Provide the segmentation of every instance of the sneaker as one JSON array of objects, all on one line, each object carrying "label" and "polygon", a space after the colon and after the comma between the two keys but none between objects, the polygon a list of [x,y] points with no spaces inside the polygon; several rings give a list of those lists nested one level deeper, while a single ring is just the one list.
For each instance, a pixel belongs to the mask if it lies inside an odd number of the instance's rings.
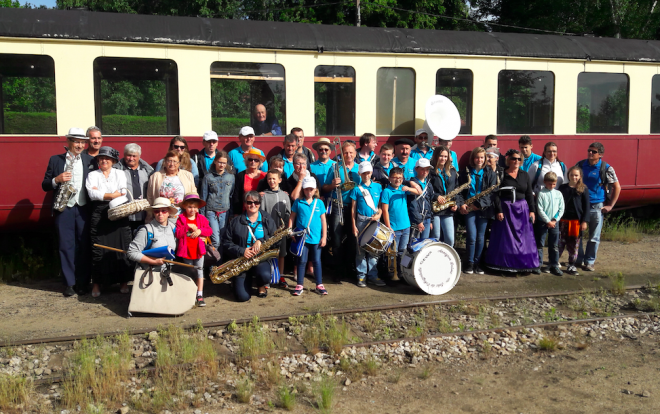
[{"label": "sneaker", "polygon": [[295,296],[300,296],[303,292],[303,285],[296,285],[296,286],[292,294]]},{"label": "sneaker", "polygon": [[474,273],[479,274],[484,274],[484,270],[482,270],[480,266],[477,264],[478,265],[474,266]]},{"label": "sneaker", "polygon": [[63,293],[64,296],[67,297],[71,297],[76,295],[76,293],[73,286],[68,286]]},{"label": "sneaker", "polygon": [[472,262],[468,262],[464,268],[463,271],[463,273],[468,274],[473,274],[474,272],[473,264]]},{"label": "sneaker", "polygon": [[196,303],[197,307],[205,307],[206,305],[205,301],[204,300],[203,296],[199,295],[196,298]]},{"label": "sneaker", "polygon": [[379,278],[375,278],[377,279],[372,279],[368,281],[369,283],[374,285],[378,287],[383,287],[387,285],[384,281]]},{"label": "sneaker", "polygon": [[592,264],[587,264],[583,266],[583,270],[588,271],[595,271],[594,265]]},{"label": "sneaker", "polygon": [[321,295],[328,295],[328,293],[323,284],[321,284],[316,286],[316,292]]},{"label": "sneaker", "polygon": [[578,270],[577,270],[576,266],[572,265],[568,265],[566,272],[571,275],[578,276],[579,274]]},{"label": "sneaker", "polygon": [[562,276],[563,274],[562,270],[558,267],[553,266],[553,267],[550,268],[550,273],[557,276]]},{"label": "sneaker", "polygon": [[532,270],[532,273],[536,275],[540,275],[541,274],[541,270],[540,268],[536,268]]},{"label": "sneaker", "polygon": [[282,289],[288,289],[288,284],[284,278],[280,278],[280,280],[277,284],[277,288],[278,287]]},{"label": "sneaker", "polygon": [[357,282],[357,286],[363,288],[367,287],[367,285],[365,281],[364,280],[360,280]]},{"label": "sneaker", "polygon": [[542,266],[540,270],[541,272],[546,273],[551,273],[551,270],[549,266]]}]

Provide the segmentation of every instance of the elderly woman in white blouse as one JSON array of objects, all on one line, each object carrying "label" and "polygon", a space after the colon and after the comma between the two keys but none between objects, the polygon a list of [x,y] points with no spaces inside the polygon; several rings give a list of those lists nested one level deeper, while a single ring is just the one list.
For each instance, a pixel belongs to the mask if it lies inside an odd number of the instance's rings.
[{"label": "elderly woman in white blouse", "polygon": [[101,285],[109,285],[119,283],[121,293],[129,293],[127,282],[131,280],[134,267],[124,254],[98,248],[92,245],[99,244],[123,250],[127,250],[131,242],[131,232],[128,217],[115,221],[110,221],[108,217],[109,206],[111,201],[126,194],[127,180],[124,172],[111,167],[119,160],[119,151],[107,146],[102,146],[96,158],[100,169],[89,173],[86,183],[86,188],[92,203],[92,210],[90,224],[90,231],[92,247],[92,267],[91,278],[93,283],[92,296],[99,297]]}]

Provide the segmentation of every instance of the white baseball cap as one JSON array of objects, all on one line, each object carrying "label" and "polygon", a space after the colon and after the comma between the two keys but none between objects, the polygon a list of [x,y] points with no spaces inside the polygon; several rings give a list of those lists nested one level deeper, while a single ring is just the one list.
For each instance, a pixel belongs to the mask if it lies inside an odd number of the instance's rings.
[{"label": "white baseball cap", "polygon": [[303,189],[308,188],[316,188],[316,181],[313,177],[307,176],[309,177],[305,177],[302,182],[302,187]]},{"label": "white baseball cap", "polygon": [[428,132],[424,129],[423,128],[416,130],[415,135],[416,137],[422,134],[422,133],[426,133],[428,136]]},{"label": "white baseball cap", "polygon": [[216,141],[218,140],[218,136],[216,132],[214,131],[206,131],[203,136],[203,141],[211,141],[215,140]]},{"label": "white baseball cap", "polygon": [[373,168],[370,162],[368,161],[364,161],[359,164],[358,172],[360,176],[361,175],[366,172],[373,172]]},{"label": "white baseball cap", "polygon": [[248,126],[245,126],[240,129],[239,134],[241,136],[255,135],[254,129],[252,127]]},{"label": "white baseball cap", "polygon": [[431,166],[430,161],[426,158],[421,158],[416,161],[415,168],[430,168]]}]

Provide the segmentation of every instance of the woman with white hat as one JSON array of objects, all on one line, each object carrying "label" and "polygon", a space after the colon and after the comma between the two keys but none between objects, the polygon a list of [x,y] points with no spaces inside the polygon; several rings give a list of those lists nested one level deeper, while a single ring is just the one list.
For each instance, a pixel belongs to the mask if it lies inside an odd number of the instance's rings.
[{"label": "woman with white hat", "polygon": [[86,182],[86,188],[92,203],[90,230],[92,249],[92,297],[100,297],[100,285],[121,284],[120,289],[121,293],[129,293],[128,283],[132,275],[132,266],[124,254],[92,246],[98,244],[126,250],[131,242],[131,232],[128,217],[115,221],[109,221],[108,212],[112,201],[126,194],[127,181],[125,174],[121,171],[112,167],[119,159],[119,151],[107,146],[102,146],[96,158],[100,169],[89,173]]},{"label": "woman with white hat", "polygon": [[150,258],[142,254],[142,251],[166,246],[173,250],[176,250],[176,240],[174,234],[175,224],[167,219],[176,216],[178,209],[172,205],[169,199],[163,197],[155,198],[154,204],[146,209],[155,218],[149,223],[139,229],[135,237],[128,248],[127,255],[130,260],[152,266],[161,266],[164,264],[163,259]]}]

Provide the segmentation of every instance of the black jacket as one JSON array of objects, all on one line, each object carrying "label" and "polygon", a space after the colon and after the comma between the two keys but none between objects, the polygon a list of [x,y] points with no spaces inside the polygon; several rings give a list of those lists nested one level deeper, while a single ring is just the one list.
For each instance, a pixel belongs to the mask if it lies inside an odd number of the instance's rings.
[{"label": "black jacket", "polygon": [[[438,196],[444,196],[448,193],[454,190],[458,185],[458,174],[456,170],[452,166],[450,172],[452,176],[445,178],[446,193],[443,186],[441,178],[435,170],[431,170],[429,177],[433,190],[434,196],[433,201],[435,201]],[[454,213],[448,208],[439,213],[433,213],[433,215],[450,215]],[[456,201],[456,198],[453,200]]]},{"label": "black jacket", "polygon": [[562,193],[565,204],[573,203],[574,208],[577,213],[580,223],[585,223],[589,221],[590,205],[590,197],[588,189],[585,189],[581,195],[577,193],[576,189],[570,187],[568,183],[565,183],[560,186],[558,190]]},{"label": "black jacket", "polygon": [[[241,214],[243,211],[243,198],[245,193],[244,190],[244,182],[247,169],[235,175],[235,184],[234,189],[231,200],[232,214]],[[255,191],[259,191],[259,185]]]},{"label": "black jacket", "polygon": [[[46,173],[42,182],[42,188],[45,192],[54,191],[55,196],[59,190],[60,184],[53,188],[52,179],[64,172],[66,152],[62,154],[56,155],[50,157]],[[86,153],[81,153],[81,157],[83,169],[83,181],[82,186],[85,187],[86,180],[89,172],[93,170],[93,157],[92,157]],[[88,197],[86,190],[84,194]],[[54,208],[52,204],[50,208]]]},{"label": "black jacket", "polygon": [[[493,218],[493,192],[488,195],[483,197],[476,201],[476,205],[480,208],[480,215],[484,218]],[[484,168],[483,179],[480,191],[482,192],[496,184],[497,180],[496,175],[490,168]],[[456,196],[456,200],[457,205],[459,208],[468,200],[469,186]],[[466,171],[459,175],[458,184],[460,186],[468,182],[468,178],[467,177],[470,172]]]},{"label": "black jacket", "polygon": [[380,183],[384,190],[390,184],[388,175],[385,171],[380,162],[373,163],[372,181]]},{"label": "black jacket", "polygon": [[[427,179],[427,185],[423,195],[408,195],[407,197],[409,217],[412,225],[416,225],[423,222],[426,219],[430,219],[432,216],[432,212],[431,205],[432,201],[435,197],[433,187]],[[411,182],[419,183],[417,179],[413,178]]]},{"label": "black jacket", "polygon": [[[247,241],[249,232],[247,228],[248,224],[245,214],[241,213],[239,216],[229,221],[225,229],[222,241],[223,250],[228,257],[228,259],[232,259],[242,257],[247,247]],[[264,237],[259,239],[262,243],[269,239],[277,230],[275,222],[268,213],[261,211],[263,229],[264,233]],[[270,248],[272,249],[279,249],[279,242]]]}]

